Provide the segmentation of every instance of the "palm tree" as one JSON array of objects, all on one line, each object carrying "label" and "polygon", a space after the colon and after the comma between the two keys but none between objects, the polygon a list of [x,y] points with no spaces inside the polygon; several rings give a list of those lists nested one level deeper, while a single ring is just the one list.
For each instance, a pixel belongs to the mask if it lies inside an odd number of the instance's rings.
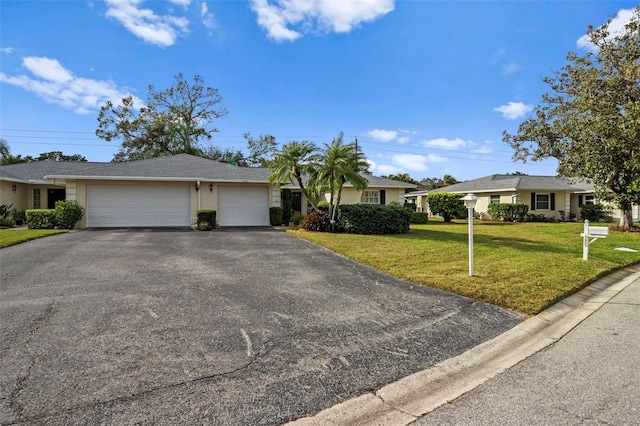
[{"label": "palm tree", "polygon": [[317,197],[311,197],[307,189],[303,183],[302,177],[309,172],[311,165],[315,160],[318,147],[313,143],[305,141],[300,142],[296,141],[292,141],[287,144],[283,145],[281,149],[276,152],[272,160],[267,164],[270,171],[269,183],[273,185],[278,185],[290,183],[298,186],[314,208],[317,208],[315,201]]},{"label": "palm tree", "polygon": [[367,186],[368,182],[364,177],[360,175],[360,170],[365,170],[368,165],[364,156],[361,152],[357,150],[355,143],[343,144],[343,133],[341,132],[337,138],[333,140],[331,144],[325,144],[323,152],[316,159],[312,167],[310,177],[308,183],[313,186],[309,189],[319,192],[330,191],[329,212],[332,223],[332,229],[337,217],[338,207],[340,203],[342,189],[345,183],[351,183],[356,190],[364,190]]}]

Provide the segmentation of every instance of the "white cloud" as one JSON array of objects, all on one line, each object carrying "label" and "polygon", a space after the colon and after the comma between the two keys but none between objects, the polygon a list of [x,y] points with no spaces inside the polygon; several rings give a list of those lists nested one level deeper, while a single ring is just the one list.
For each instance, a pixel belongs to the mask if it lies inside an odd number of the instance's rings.
[{"label": "white cloud", "polygon": [[435,138],[437,139],[427,140],[421,143],[426,147],[431,148],[435,148],[453,150],[471,147],[475,145],[472,141],[466,141],[459,138],[453,139],[439,138]]},{"label": "white cloud", "polygon": [[[23,89],[36,94],[47,102],[59,105],[72,110],[79,114],[85,114],[97,110],[108,100],[119,103],[123,97],[129,95],[128,91],[118,88],[112,81],[102,81],[78,77],[61,65],[57,60],[44,57],[24,57],[22,65],[37,78],[33,78],[25,75],[9,76],[0,72],[0,82],[6,83],[23,88]],[[141,106],[143,102],[138,98],[134,96],[135,105]]]},{"label": "white cloud", "polygon": [[201,5],[201,14],[202,22],[205,27],[209,29],[211,29],[214,27],[215,23],[214,19],[214,15],[208,11],[208,9],[207,4],[203,2]]},{"label": "white cloud", "polygon": [[172,3],[183,6],[185,8],[186,8],[190,5],[191,1],[192,0],[168,0]]},{"label": "white cloud", "polygon": [[[616,37],[624,33],[624,28],[631,20],[634,14],[634,9],[621,9],[611,21],[608,28],[609,34],[609,39]],[[576,43],[578,47],[593,51],[598,51],[598,46],[594,45],[588,35],[584,35],[578,39]]]},{"label": "white cloud", "polygon": [[392,159],[394,163],[404,169],[411,171],[426,171],[428,168],[427,164],[428,160],[426,156],[415,154],[397,154],[392,156]]},{"label": "white cloud", "polygon": [[506,105],[503,105],[499,107],[494,108],[493,111],[497,111],[502,113],[503,117],[510,119],[516,119],[521,117],[525,115],[529,112],[533,110],[533,105],[526,105],[521,102],[510,102]]},{"label": "white cloud", "polygon": [[380,165],[376,167],[375,172],[377,174],[384,175],[397,174],[403,171],[402,170],[402,169],[398,167],[391,165]]},{"label": "white cloud", "polygon": [[[276,41],[293,41],[301,37],[305,33],[319,31],[324,32],[347,33],[358,27],[361,23],[370,22],[393,11],[395,0],[277,0],[275,4],[270,3],[269,0],[251,0],[251,7],[258,17],[258,24],[266,30],[268,36]],[[289,29],[293,25],[297,30]]]},{"label": "white cloud", "polygon": [[2,47],[4,48],[0,48],[0,52],[2,53],[11,54],[13,52],[13,48],[9,47]]},{"label": "white cloud", "polygon": [[397,131],[377,129],[375,129],[367,132],[367,136],[384,142],[388,142],[392,141],[396,139],[398,135]]},{"label": "white cloud", "polygon": [[483,145],[478,148],[473,150],[472,152],[476,154],[489,154],[493,152],[493,150],[491,146],[494,142],[486,140]]},{"label": "white cloud", "polygon": [[189,23],[187,19],[183,17],[176,17],[169,15],[156,15],[152,10],[138,8],[142,0],[106,0],[107,6],[106,16],[114,19],[121,23],[128,30],[136,36],[147,42],[163,47],[172,46],[176,41],[178,36],[187,32]]},{"label": "white cloud", "polygon": [[406,144],[410,139],[410,137],[408,136],[398,137],[397,142],[400,144]]},{"label": "white cloud", "polygon": [[516,62],[510,62],[510,63],[502,65],[501,69],[502,73],[502,74],[507,75],[512,74],[521,68],[519,66]]}]

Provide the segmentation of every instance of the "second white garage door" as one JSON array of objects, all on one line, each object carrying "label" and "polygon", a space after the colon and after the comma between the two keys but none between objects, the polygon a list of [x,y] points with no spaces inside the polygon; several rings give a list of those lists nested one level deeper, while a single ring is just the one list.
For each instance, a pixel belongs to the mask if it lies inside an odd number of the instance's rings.
[{"label": "second white garage door", "polygon": [[226,187],[222,186],[218,188],[218,204],[217,219],[220,226],[269,226],[269,187]]},{"label": "second white garage door", "polygon": [[190,226],[190,206],[189,193],[190,187],[183,185],[178,186],[172,185],[87,185],[87,213],[88,227],[155,227]]}]

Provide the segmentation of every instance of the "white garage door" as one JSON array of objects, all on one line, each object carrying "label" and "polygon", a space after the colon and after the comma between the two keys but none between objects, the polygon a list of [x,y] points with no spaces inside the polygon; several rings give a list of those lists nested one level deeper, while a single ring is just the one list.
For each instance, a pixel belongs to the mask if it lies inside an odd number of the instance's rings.
[{"label": "white garage door", "polygon": [[190,213],[189,186],[155,185],[87,185],[87,213],[88,227],[135,227],[158,226],[190,226]]},{"label": "white garage door", "polygon": [[218,206],[217,219],[220,226],[269,226],[269,187],[224,187],[222,186],[218,188]]}]

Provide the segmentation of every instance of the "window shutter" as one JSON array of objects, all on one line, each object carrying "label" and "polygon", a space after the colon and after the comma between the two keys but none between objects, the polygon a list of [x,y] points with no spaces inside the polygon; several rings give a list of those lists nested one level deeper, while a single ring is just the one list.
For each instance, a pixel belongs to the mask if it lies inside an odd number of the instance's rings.
[{"label": "window shutter", "polygon": [[386,204],[386,190],[381,190],[379,191],[380,195],[380,204]]},{"label": "window shutter", "polygon": [[531,193],[531,204],[530,208],[531,210],[535,210],[536,202],[536,193]]},{"label": "window shutter", "polygon": [[583,195],[579,195],[578,202],[578,207],[581,207],[583,204]]},{"label": "window shutter", "polygon": [[550,196],[550,208],[551,210],[555,210],[555,193],[551,193]]}]

